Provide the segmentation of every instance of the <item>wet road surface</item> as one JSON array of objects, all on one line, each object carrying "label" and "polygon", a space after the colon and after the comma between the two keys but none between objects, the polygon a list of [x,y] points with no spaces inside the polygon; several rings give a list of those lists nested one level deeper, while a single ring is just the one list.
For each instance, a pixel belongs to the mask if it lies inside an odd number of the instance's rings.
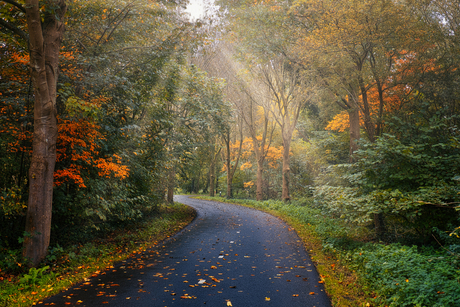
[{"label": "wet road surface", "polygon": [[327,307],[331,306],[317,272],[296,233],[279,219],[265,213],[245,207],[214,202],[192,199],[185,196],[176,196],[175,201],[186,204],[197,210],[197,218],[181,232],[165,243],[118,264],[114,267],[62,293],[43,301],[43,305],[64,306],[221,306],[249,307],[268,306],[293,307],[297,306],[310,307]]}]

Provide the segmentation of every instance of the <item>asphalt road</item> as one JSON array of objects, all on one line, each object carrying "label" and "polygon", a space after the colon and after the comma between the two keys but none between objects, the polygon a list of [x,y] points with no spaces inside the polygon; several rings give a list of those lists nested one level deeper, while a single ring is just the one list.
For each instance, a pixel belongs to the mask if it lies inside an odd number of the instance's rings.
[{"label": "asphalt road", "polygon": [[259,211],[239,206],[193,199],[183,196],[176,196],[175,201],[189,205],[197,210],[197,218],[181,232],[162,245],[148,250],[62,293],[43,301],[43,305],[68,306],[223,306],[247,307],[268,306],[293,307],[297,306],[310,307],[331,307],[316,270],[296,233],[279,219]]}]

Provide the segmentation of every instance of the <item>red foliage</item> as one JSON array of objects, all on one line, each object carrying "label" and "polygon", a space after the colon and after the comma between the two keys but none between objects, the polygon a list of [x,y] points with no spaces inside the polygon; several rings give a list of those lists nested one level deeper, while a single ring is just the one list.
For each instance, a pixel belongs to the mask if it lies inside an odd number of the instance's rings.
[{"label": "red foliage", "polygon": [[59,119],[58,129],[59,133],[57,144],[57,162],[67,166],[62,169],[55,170],[55,185],[59,186],[64,183],[69,182],[73,183],[82,188],[86,187],[84,182],[83,171],[87,171],[91,168],[97,168],[99,176],[109,178],[112,176],[123,179],[129,176],[129,170],[127,166],[122,165],[120,157],[116,155],[107,158],[99,156],[99,149],[98,140],[105,140],[105,138],[99,130],[101,128],[94,123],[84,119],[65,120]]}]

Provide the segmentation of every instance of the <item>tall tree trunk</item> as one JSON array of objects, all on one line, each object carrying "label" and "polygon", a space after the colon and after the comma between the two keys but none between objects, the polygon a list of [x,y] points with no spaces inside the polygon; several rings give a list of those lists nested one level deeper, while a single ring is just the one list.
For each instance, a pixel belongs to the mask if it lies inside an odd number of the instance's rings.
[{"label": "tall tree trunk", "polygon": [[[254,129],[251,129],[251,138],[253,142],[253,146],[256,160],[257,161],[256,190],[256,200],[260,201],[264,199],[264,180],[263,176],[264,172],[264,162],[270,146],[273,134],[273,130],[269,134],[268,122],[268,116],[265,116],[264,123],[264,128],[262,138],[260,144]],[[268,140],[267,148],[265,145]],[[269,136],[267,140],[267,132]]]},{"label": "tall tree trunk", "polygon": [[263,163],[264,165],[264,159],[260,158],[258,159],[257,160],[257,168],[256,187],[256,200],[260,201],[263,200],[264,196],[263,189],[263,182],[264,184],[263,176],[264,168]]},{"label": "tall tree trunk", "polygon": [[290,147],[291,137],[287,138],[283,136],[283,155],[282,176],[282,200],[286,202],[290,200],[289,186],[290,182],[290,157],[289,153],[290,151]]},{"label": "tall tree trunk", "polygon": [[226,148],[226,157],[227,179],[227,199],[229,199],[233,198],[233,183],[232,185],[234,175],[238,166],[240,157],[241,157],[243,140],[242,125],[241,121],[240,120],[239,131],[240,139],[240,143],[236,158],[235,164],[234,164],[232,168],[231,161],[230,136],[230,131],[227,131],[227,135],[223,137],[224,139],[225,144]]},{"label": "tall tree trunk", "polygon": [[350,152],[349,156],[350,162],[354,162],[353,153],[358,150],[358,143],[357,143],[360,138],[360,134],[359,113],[359,109],[360,108],[356,107],[351,109],[347,109],[347,110],[349,117],[349,122],[350,128],[349,126],[350,142]]},{"label": "tall tree trunk", "polygon": [[233,187],[232,189],[233,174],[231,166],[231,159],[230,138],[230,133],[228,130],[226,137],[224,137],[225,144],[226,148],[226,160],[225,160],[227,172],[227,187],[226,198],[229,199],[233,198]]},{"label": "tall tree trunk", "polygon": [[34,134],[31,164],[29,171],[29,196],[25,231],[30,235],[25,238],[23,256],[31,260],[31,265],[36,266],[45,258],[49,244],[50,238],[53,191],[53,180],[56,157],[57,124],[56,117],[56,91],[58,75],[59,53],[64,30],[64,26],[62,22],[66,9],[64,0],[47,1],[45,10],[54,13],[44,13],[43,25],[38,0],[27,0],[25,6],[27,23],[29,32],[30,64],[31,76],[34,88]]},{"label": "tall tree trunk", "polygon": [[215,192],[216,174],[216,164],[218,155],[220,154],[221,148],[214,154],[215,150],[214,145],[213,147],[213,154],[210,166],[209,177],[210,183],[209,192],[211,197],[213,197],[215,196]]},{"label": "tall tree trunk", "polygon": [[210,181],[209,188],[209,196],[214,197],[215,195],[215,165],[214,161],[212,161],[210,166],[209,175],[209,183]]},{"label": "tall tree trunk", "polygon": [[[219,181],[217,178],[215,186],[215,195],[219,194],[218,193],[219,185]],[[217,175],[216,177],[218,178],[219,171],[218,170]],[[219,196],[221,196],[220,194]]]},{"label": "tall tree trunk", "polygon": [[174,202],[173,200],[175,184],[175,168],[173,165],[169,171],[168,175],[167,192],[167,202],[171,204]]},{"label": "tall tree trunk", "polygon": [[373,143],[375,140],[375,125],[371,118],[370,114],[370,110],[367,91],[369,90],[366,87],[362,78],[358,78],[359,82],[360,91],[361,91],[363,117],[364,121],[364,127],[367,133],[369,141]]},{"label": "tall tree trunk", "polygon": [[227,187],[226,198],[229,199],[233,198],[233,187],[232,182],[233,178],[233,174],[228,174],[227,172]]},{"label": "tall tree trunk", "polygon": [[383,120],[384,100],[382,83],[379,81],[381,80],[378,80],[376,81],[377,85],[379,100],[379,108],[377,122],[375,135],[378,137],[382,135],[383,129]]}]

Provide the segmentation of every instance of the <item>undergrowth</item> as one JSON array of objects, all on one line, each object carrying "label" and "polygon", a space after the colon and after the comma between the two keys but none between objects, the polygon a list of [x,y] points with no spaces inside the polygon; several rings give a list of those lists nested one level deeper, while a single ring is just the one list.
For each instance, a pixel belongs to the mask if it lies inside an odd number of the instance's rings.
[{"label": "undergrowth", "polygon": [[[435,307],[460,306],[460,255],[446,249],[429,247],[405,246],[398,243],[388,244],[375,243],[369,240],[366,228],[360,228],[345,224],[341,221],[323,215],[319,209],[313,207],[311,200],[307,199],[287,203],[271,200],[261,202],[250,200],[230,200],[223,198],[199,197],[201,198],[233,203],[248,206],[274,214],[284,219],[293,226],[304,241],[312,257],[317,263],[318,271],[325,282],[326,290],[330,296],[334,306],[388,306]],[[320,243],[315,245],[315,240]]]},{"label": "undergrowth", "polygon": [[176,204],[168,206],[161,206],[157,215],[141,224],[136,225],[136,230],[128,231],[124,229],[113,232],[110,236],[98,238],[89,242],[83,242],[64,248],[58,245],[51,247],[47,257],[39,268],[26,268],[21,264],[20,251],[14,251],[3,248],[0,253],[6,257],[0,257],[0,307],[15,306],[30,306],[49,296],[53,295],[88,277],[97,275],[105,269],[113,267],[114,263],[124,260],[134,253],[139,253],[169,237],[191,222],[195,215],[194,210],[181,204]]}]

